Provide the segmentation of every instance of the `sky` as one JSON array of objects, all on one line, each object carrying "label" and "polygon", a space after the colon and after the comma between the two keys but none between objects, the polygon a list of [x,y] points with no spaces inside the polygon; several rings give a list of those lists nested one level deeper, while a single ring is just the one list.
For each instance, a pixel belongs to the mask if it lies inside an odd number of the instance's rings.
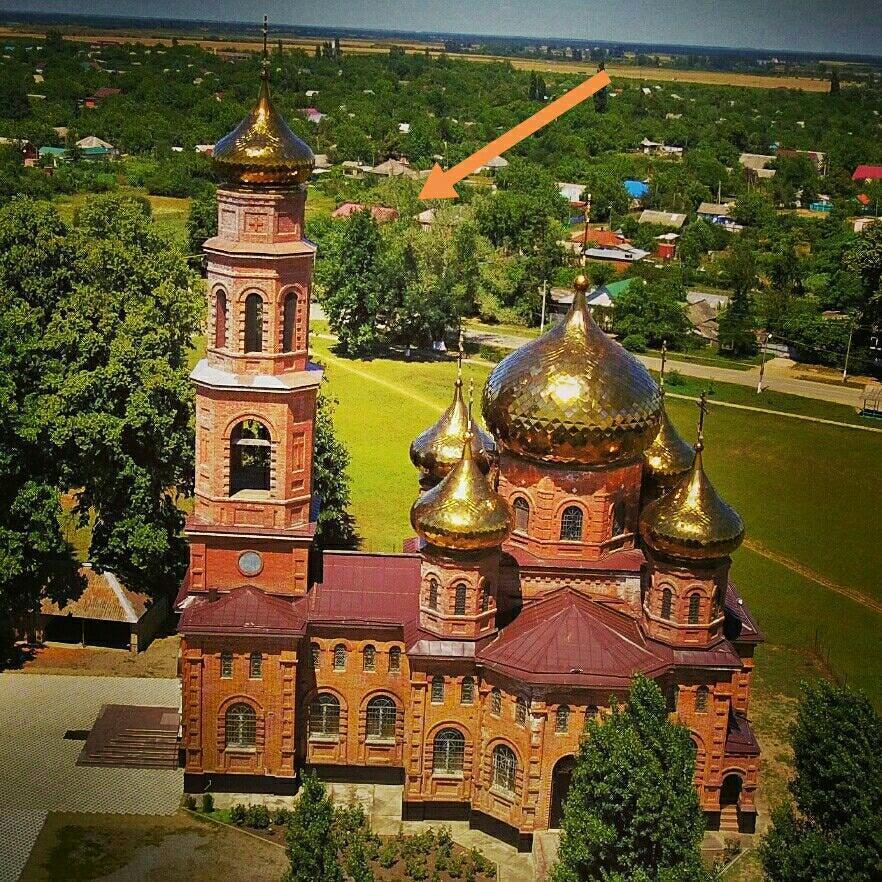
[{"label": "sky", "polygon": [[18,10],[225,20],[259,20],[266,13],[276,23],[321,26],[474,33],[536,37],[572,37],[616,41],[707,45],[882,55],[882,0],[307,0],[137,0],[2,0],[3,9]]}]

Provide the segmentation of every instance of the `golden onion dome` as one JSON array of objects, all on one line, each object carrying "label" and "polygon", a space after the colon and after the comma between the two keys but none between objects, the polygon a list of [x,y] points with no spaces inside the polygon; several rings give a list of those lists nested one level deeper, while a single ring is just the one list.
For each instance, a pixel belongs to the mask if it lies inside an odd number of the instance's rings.
[{"label": "golden onion dome", "polygon": [[663,403],[659,428],[655,438],[644,453],[644,462],[651,475],[663,478],[673,478],[683,474],[689,470],[693,462],[695,454],[694,448],[681,437],[668,416]]},{"label": "golden onion dome", "polygon": [[481,428],[471,419],[462,394],[461,369],[456,378],[453,400],[435,424],[420,434],[410,445],[410,458],[414,465],[421,470],[428,484],[435,484],[447,475],[461,459],[463,446],[469,436],[474,460],[485,474],[489,470],[495,445],[491,436]]},{"label": "golden onion dome", "polygon": [[658,432],[661,415],[661,396],[658,386],[643,365],[595,324],[584,299],[588,281],[581,275],[575,280],[573,305],[565,318],[548,332],[504,358],[492,372],[484,389],[483,416],[500,449],[537,461],[582,466],[605,466],[631,461],[641,456]]},{"label": "golden onion dome", "polygon": [[264,67],[257,103],[248,116],[231,132],[219,140],[213,150],[214,163],[221,176],[233,185],[255,188],[284,188],[304,184],[311,175],[315,160],[311,149],[293,133],[270,99],[267,73]]},{"label": "golden onion dome", "polygon": [[744,535],[744,526],[739,514],[719,496],[704,471],[702,459],[702,441],[699,435],[692,466],[670,491],[647,505],[640,514],[640,534],[650,548],[672,557],[690,560],[718,559],[728,556],[740,545]]},{"label": "golden onion dome", "polygon": [[511,528],[511,512],[507,503],[493,488],[475,461],[471,443],[463,443],[460,460],[443,480],[420,496],[411,508],[411,524],[418,534],[430,544],[444,549],[462,551],[486,550],[498,547],[509,535]]}]

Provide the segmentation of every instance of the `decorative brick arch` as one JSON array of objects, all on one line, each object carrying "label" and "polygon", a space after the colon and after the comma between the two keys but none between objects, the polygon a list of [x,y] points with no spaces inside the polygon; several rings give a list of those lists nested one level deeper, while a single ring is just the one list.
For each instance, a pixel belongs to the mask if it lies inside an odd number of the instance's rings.
[{"label": "decorative brick arch", "polygon": [[519,800],[524,791],[526,776],[526,771],[523,758],[515,743],[508,738],[497,736],[488,741],[485,754],[482,758],[481,780],[489,791],[493,786],[493,758],[496,748],[503,745],[509,748],[514,754],[516,761],[514,797],[515,803]]},{"label": "decorative brick arch", "polygon": [[462,776],[466,780],[471,778],[475,754],[475,746],[469,732],[468,728],[458,721],[454,720],[447,720],[433,726],[428,732],[423,744],[424,758],[424,767],[430,774],[434,774],[434,762],[435,740],[440,733],[445,730],[456,730],[463,738],[464,743]]},{"label": "decorative brick arch", "polygon": [[[569,498],[564,500],[554,509],[553,521],[555,538],[560,541],[567,542],[585,542],[586,531],[588,527],[590,519],[590,512],[589,508],[583,500],[579,498]],[[563,539],[562,534],[564,512],[572,508],[578,509],[581,514],[581,523],[580,538],[577,540]]]},{"label": "decorative brick arch", "polygon": [[[308,316],[304,321],[304,313],[308,302],[307,289],[301,284],[295,283],[284,286],[278,293],[276,324],[277,329],[276,340],[277,349],[278,353],[300,351],[306,348],[307,343],[306,336],[308,332]],[[290,349],[286,349],[284,345],[285,313],[285,308],[289,295],[294,295],[294,310],[292,336],[292,345]]]},{"label": "decorative brick arch", "polygon": [[238,351],[244,354],[246,353],[246,303],[251,295],[257,295],[261,302],[261,324],[260,328],[262,346],[259,354],[266,354],[268,347],[271,310],[269,306],[270,297],[267,292],[260,288],[249,284],[241,290],[236,299],[236,337],[238,345]]},{"label": "decorative brick arch", "polygon": [[216,723],[217,748],[220,754],[226,751],[226,716],[229,709],[236,704],[243,704],[252,708],[255,713],[255,748],[258,752],[263,750],[265,742],[265,716],[263,706],[251,696],[246,694],[239,694],[226,698],[218,707]]},{"label": "decorative brick arch", "polygon": [[[229,349],[232,332],[230,297],[228,289],[223,285],[218,283],[211,288],[211,299],[209,321],[209,337],[214,348],[222,348]],[[218,323],[218,300],[223,297],[224,312],[223,325],[223,340],[222,345],[218,346],[218,336],[219,332]]]},{"label": "decorative brick arch", "polygon": [[277,465],[280,433],[276,429],[273,423],[263,414],[248,411],[240,414],[228,421],[223,431],[224,478],[227,489],[229,492],[232,475],[232,458],[233,454],[232,435],[237,426],[248,421],[255,421],[265,428],[269,436],[269,493],[272,494],[277,489]]},{"label": "decorative brick arch", "polygon": [[394,703],[396,710],[395,732],[394,736],[396,747],[404,742],[404,724],[405,708],[400,698],[392,691],[382,688],[378,688],[367,693],[363,697],[358,710],[358,736],[360,743],[364,744],[367,737],[367,711],[369,703],[374,699],[380,697],[391,699]]}]

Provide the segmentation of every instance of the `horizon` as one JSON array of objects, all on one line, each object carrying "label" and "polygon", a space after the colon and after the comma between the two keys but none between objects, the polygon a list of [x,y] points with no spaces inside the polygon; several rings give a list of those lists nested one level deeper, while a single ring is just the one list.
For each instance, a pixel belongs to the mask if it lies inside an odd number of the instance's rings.
[{"label": "horizon", "polygon": [[[52,15],[228,24],[260,24],[265,13],[276,26],[407,34],[432,34],[506,39],[592,42],[702,49],[863,56],[882,58],[882,21],[868,0],[782,0],[772,8],[758,0],[625,0],[598,0],[590,11],[578,0],[560,0],[537,17],[533,5],[523,0],[488,3],[477,0],[429,0],[418,5],[394,0],[361,0],[358,6],[338,0],[328,0],[321,7],[296,1],[292,4],[269,0],[216,0],[209,9],[195,0],[90,0],[88,10],[64,0],[14,0],[3,7],[4,14]],[[739,43],[724,39],[726,32],[746,35]],[[494,24],[502,17],[512,26],[508,30]],[[569,27],[561,27],[561,20],[572,22]],[[536,33],[528,33],[530,24],[536,26]]]}]

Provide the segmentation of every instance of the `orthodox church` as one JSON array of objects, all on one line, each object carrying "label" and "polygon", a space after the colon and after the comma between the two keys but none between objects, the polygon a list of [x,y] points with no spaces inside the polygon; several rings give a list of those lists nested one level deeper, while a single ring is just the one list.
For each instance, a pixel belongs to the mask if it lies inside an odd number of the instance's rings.
[{"label": "orthodox church", "polygon": [[679,436],[665,413],[663,392],[641,363],[599,329],[585,304],[586,279],[576,279],[573,306],[561,322],[496,365],[483,391],[484,430],[474,421],[460,372],[449,408],[413,442],[409,455],[418,470],[411,520],[415,535],[400,555],[316,550],[313,542],[320,503],[313,491],[314,418],[322,370],[308,359],[308,320],[315,247],[303,234],[306,186],[315,158],[273,107],[265,69],[256,106],[237,128],[215,145],[214,162],[225,183],[218,192],[218,234],[205,242],[209,303],[208,352],[191,373],[196,392],[196,507],[186,526],[191,563],[176,600],[181,637],[182,746],[188,790],[294,792],[300,772],[315,768],[323,779],[401,784],[404,819],[460,819],[529,850],[534,832],[558,826],[585,719],[605,713],[613,697],[625,699],[633,674],[655,679],[668,698],[671,714],[690,730],[696,749],[695,785],[711,828],[754,830],[758,748],[748,717],[753,653],[762,636],[729,577],[730,556],[744,537],[741,519],[717,494],[703,467],[701,429],[693,448]]}]

